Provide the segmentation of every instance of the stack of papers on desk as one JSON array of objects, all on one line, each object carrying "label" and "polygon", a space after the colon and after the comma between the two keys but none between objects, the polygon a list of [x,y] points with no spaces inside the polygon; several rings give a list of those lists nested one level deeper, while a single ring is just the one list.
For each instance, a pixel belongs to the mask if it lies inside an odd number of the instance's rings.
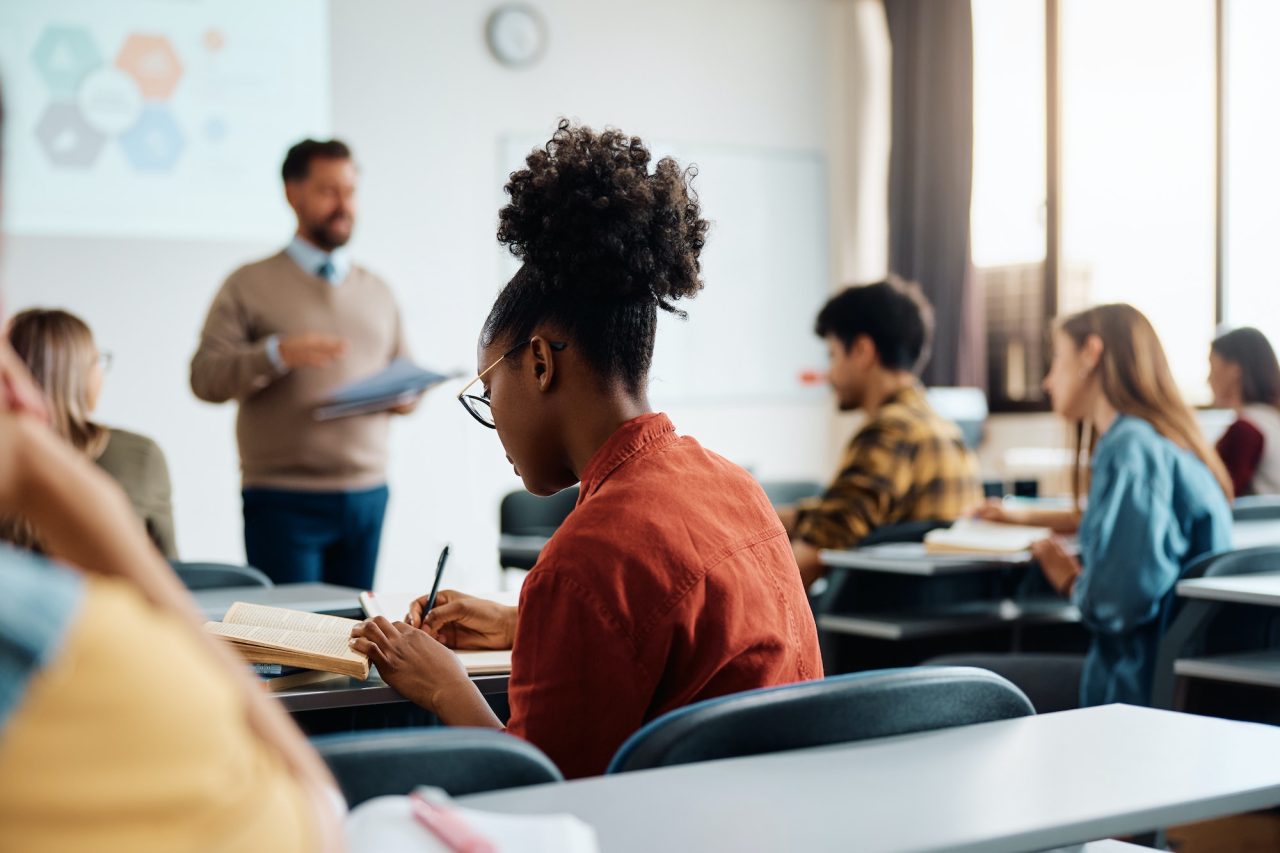
[{"label": "stack of papers on desk", "polygon": [[[578,818],[567,814],[545,815],[513,815],[482,811],[450,805],[449,810],[471,830],[491,843],[492,849],[504,853],[599,853],[595,830]],[[452,849],[414,819],[409,796],[385,796],[369,800],[356,807],[347,818],[346,831],[349,848],[355,853],[449,853]]]},{"label": "stack of papers on desk", "polygon": [[1052,537],[1053,532],[1050,528],[998,523],[974,519],[960,519],[949,528],[930,531],[924,536],[925,548],[928,553],[985,554],[1015,554],[1029,550],[1032,544]]},{"label": "stack of papers on desk", "polygon": [[412,402],[426,390],[453,377],[420,368],[406,359],[397,359],[383,370],[373,375],[341,387],[332,393],[327,400],[314,410],[313,416],[317,420],[325,420],[384,411]]}]

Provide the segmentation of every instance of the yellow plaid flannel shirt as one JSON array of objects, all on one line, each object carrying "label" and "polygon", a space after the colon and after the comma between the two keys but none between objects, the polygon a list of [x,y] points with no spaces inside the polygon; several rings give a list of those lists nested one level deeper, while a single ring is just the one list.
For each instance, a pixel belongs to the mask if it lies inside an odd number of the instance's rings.
[{"label": "yellow plaid flannel shirt", "polygon": [[850,549],[877,527],[911,521],[957,519],[981,502],[983,495],[976,456],[964,445],[959,427],[941,417],[928,405],[922,388],[915,386],[900,391],[885,401],[872,419],[853,436],[845,453],[839,474],[821,497],[800,504],[795,537],[817,548]]}]

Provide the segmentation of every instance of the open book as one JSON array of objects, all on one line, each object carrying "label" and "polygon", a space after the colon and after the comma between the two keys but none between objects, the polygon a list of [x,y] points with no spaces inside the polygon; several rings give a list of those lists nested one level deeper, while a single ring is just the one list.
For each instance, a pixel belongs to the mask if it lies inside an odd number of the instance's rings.
[{"label": "open book", "polygon": [[1033,543],[1050,538],[1053,532],[1048,528],[998,523],[975,519],[960,519],[949,528],[932,530],[924,536],[926,552],[933,553],[1014,554],[1028,550]]},{"label": "open book", "polygon": [[[372,591],[359,592],[358,600],[363,612],[370,618],[381,615],[392,621],[403,621],[407,615],[410,605],[420,595],[412,593],[376,593]],[[482,651],[454,650],[469,675],[483,675],[506,674],[511,671],[511,650],[488,650]],[[482,593],[479,597],[514,607],[518,601],[518,593],[508,592]]]},{"label": "open book", "polygon": [[418,367],[406,359],[398,359],[377,373],[338,388],[312,413],[315,420],[325,420],[384,411],[411,402],[426,390],[452,377],[430,371]]},{"label": "open book", "polygon": [[209,632],[227,639],[246,660],[252,663],[274,663],[348,675],[364,680],[370,675],[368,658],[350,648],[349,641],[352,629],[359,623],[355,620],[236,601],[227,611],[222,622],[209,622],[204,626]]}]

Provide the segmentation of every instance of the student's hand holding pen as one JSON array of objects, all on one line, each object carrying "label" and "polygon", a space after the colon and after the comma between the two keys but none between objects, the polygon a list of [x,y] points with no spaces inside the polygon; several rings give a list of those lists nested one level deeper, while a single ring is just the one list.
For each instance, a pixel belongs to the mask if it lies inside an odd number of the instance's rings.
[{"label": "student's hand holding pen", "polygon": [[517,608],[451,590],[444,590],[438,593],[435,605],[423,621],[423,615],[429,596],[423,596],[412,602],[407,619],[409,625],[421,628],[438,641],[451,648],[463,650],[511,649],[516,628]]}]

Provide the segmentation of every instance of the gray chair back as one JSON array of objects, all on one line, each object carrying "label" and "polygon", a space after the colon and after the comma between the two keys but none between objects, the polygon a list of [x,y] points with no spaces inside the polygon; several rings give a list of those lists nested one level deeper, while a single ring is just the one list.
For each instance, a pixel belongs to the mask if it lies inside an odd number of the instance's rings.
[{"label": "gray chair back", "polygon": [[242,586],[252,586],[273,587],[274,583],[266,574],[253,567],[222,563],[169,561],[175,572],[190,591]]},{"label": "gray chair back", "polygon": [[820,483],[815,481],[797,480],[776,480],[759,482],[771,504],[775,507],[789,506],[801,500],[818,496],[824,492],[824,486]]},{"label": "gray chair back", "polygon": [[351,807],[378,796],[407,794],[419,786],[439,787],[454,797],[508,788],[563,781],[563,776],[546,755],[529,743],[509,735],[488,729],[425,727],[334,734],[315,737],[310,740],[330,768]]},{"label": "gray chair back", "polygon": [[865,672],[740,693],[696,703],[653,720],[626,741],[615,755],[607,772],[613,773],[864,740],[1031,715],[1036,713],[1024,694],[1006,680],[988,671],[956,667],[922,667]]},{"label": "gray chair back", "polygon": [[[500,506],[500,534],[514,536],[551,537],[576,506],[579,494],[579,486],[575,486],[548,497],[540,497],[523,490],[509,493],[502,500]],[[516,554],[500,552],[500,563],[504,568],[531,569],[537,560],[525,554]]]}]

